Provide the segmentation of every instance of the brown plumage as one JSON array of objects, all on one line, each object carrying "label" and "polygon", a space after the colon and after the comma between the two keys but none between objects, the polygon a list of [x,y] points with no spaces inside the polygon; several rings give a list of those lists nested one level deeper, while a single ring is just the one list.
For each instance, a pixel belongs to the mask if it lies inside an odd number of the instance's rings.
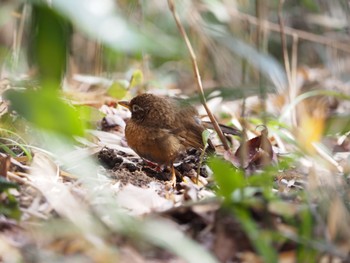
[{"label": "brown plumage", "polygon": [[172,183],[176,182],[175,172],[173,164],[177,157],[188,148],[204,149],[202,137],[202,133],[205,129],[200,120],[196,109],[190,105],[174,99],[162,97],[150,94],[142,94],[132,99],[130,102],[118,102],[123,106],[129,108],[132,114],[131,119],[127,121],[125,132],[126,139],[130,147],[140,156],[148,160],[163,165],[171,166],[172,176]]}]

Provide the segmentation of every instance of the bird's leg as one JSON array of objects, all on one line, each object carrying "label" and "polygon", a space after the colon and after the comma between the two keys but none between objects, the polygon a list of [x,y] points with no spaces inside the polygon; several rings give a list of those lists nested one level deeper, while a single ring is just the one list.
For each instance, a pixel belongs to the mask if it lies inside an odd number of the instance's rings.
[{"label": "bird's leg", "polygon": [[172,178],[171,176],[171,181],[170,181],[172,186],[175,187],[176,185],[176,174],[175,169],[173,164],[171,162],[171,174]]},{"label": "bird's leg", "polygon": [[161,173],[161,168],[162,170],[161,166],[153,162],[149,161],[145,159],[142,160],[146,163],[147,166],[153,170],[154,170],[159,173],[160,171]]}]

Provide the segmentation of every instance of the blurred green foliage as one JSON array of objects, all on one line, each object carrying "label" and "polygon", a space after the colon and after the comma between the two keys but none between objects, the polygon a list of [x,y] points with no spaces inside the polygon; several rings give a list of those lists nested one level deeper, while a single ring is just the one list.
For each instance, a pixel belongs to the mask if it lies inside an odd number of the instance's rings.
[{"label": "blurred green foliage", "polygon": [[[259,228],[255,221],[254,221],[250,211],[251,207],[261,204],[262,200],[255,194],[259,192],[258,188],[255,189],[250,187],[249,181],[255,181],[256,183],[255,177],[247,178],[242,170],[237,168],[233,168],[231,164],[218,158],[212,158],[209,162],[209,166],[213,171],[215,180],[217,184],[217,193],[224,198],[225,206],[238,219],[247,235],[257,251],[261,255],[265,262],[277,262],[277,253],[272,244],[273,240],[272,235],[274,233],[267,230],[263,230]],[[271,185],[272,183],[271,177],[264,174],[260,174],[256,177],[260,177],[259,183],[254,185],[254,187],[258,187],[267,183]]]},{"label": "blurred green foliage", "polygon": [[[228,162],[218,158],[210,158],[209,165],[213,171],[215,180],[217,184],[217,191],[218,195],[223,197],[224,201],[224,209],[229,210],[240,223],[256,250],[265,262],[278,262],[277,252],[277,248],[289,240],[297,243],[297,256],[298,262],[314,262],[316,257],[315,245],[313,242],[315,238],[313,225],[315,223],[309,206],[305,205],[301,206],[297,214],[288,208],[288,203],[283,200],[278,194],[271,191],[273,187],[275,177],[279,169],[287,169],[295,159],[288,158],[282,159],[278,166],[268,166],[258,173],[250,175],[245,175],[243,170],[234,167]],[[282,205],[285,209],[278,208],[278,212],[282,220],[286,222],[291,226],[295,228],[297,236],[288,236],[275,229],[272,223],[274,215],[269,211],[269,207]],[[261,217],[261,222],[257,222],[253,217]],[[266,224],[270,227],[261,227],[260,224]],[[259,216],[255,216],[258,212]]]},{"label": "blurred green foliage", "polygon": [[34,124],[38,127],[67,136],[77,135],[81,136],[84,135],[84,126],[77,110],[61,99],[58,92],[50,89],[46,89],[42,88],[41,90],[28,90],[22,91],[10,90],[6,93],[6,97],[11,101],[11,108],[17,112],[26,119]]},{"label": "blurred green foliage", "polygon": [[31,61],[37,66],[42,89],[59,89],[61,81],[66,69],[71,32],[71,27],[68,21],[66,20],[54,10],[45,5],[32,5],[31,26],[30,34],[32,41],[30,45],[29,53]]},{"label": "blurred green foliage", "polygon": [[13,194],[11,194],[10,189],[18,189],[18,185],[14,183],[8,181],[3,177],[0,176],[0,196],[1,200],[0,205],[0,215],[2,215],[18,220],[20,219],[21,213],[19,208],[19,204]]}]

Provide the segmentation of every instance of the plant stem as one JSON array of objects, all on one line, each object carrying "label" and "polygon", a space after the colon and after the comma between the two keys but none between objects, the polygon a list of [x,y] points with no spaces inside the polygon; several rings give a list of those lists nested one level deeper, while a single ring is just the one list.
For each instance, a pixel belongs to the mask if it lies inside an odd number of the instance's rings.
[{"label": "plant stem", "polygon": [[188,50],[189,51],[193,69],[196,81],[197,86],[200,96],[201,102],[203,105],[207,113],[209,118],[212,123],[214,128],[223,144],[225,150],[229,150],[230,148],[226,139],[224,135],[219,126],[219,125],[214,116],[207,105],[205,98],[202,84],[197,62],[196,56],[186,32],[175,9],[174,1],[172,0],[168,0],[168,4],[181,35],[184,40]]}]

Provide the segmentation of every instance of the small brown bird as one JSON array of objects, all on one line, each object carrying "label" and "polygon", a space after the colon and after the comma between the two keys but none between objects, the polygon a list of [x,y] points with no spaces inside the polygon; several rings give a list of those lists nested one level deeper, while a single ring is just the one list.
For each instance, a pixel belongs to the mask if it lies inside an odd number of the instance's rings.
[{"label": "small brown bird", "polygon": [[141,157],[158,164],[170,166],[172,177],[173,186],[176,182],[175,171],[173,165],[174,162],[180,154],[189,148],[204,149],[204,144],[202,138],[202,133],[205,129],[200,120],[196,109],[182,101],[174,99],[162,97],[150,94],[142,94],[132,99],[130,102],[122,101],[118,103],[131,111],[131,119],[126,122],[125,135],[129,146]]}]

